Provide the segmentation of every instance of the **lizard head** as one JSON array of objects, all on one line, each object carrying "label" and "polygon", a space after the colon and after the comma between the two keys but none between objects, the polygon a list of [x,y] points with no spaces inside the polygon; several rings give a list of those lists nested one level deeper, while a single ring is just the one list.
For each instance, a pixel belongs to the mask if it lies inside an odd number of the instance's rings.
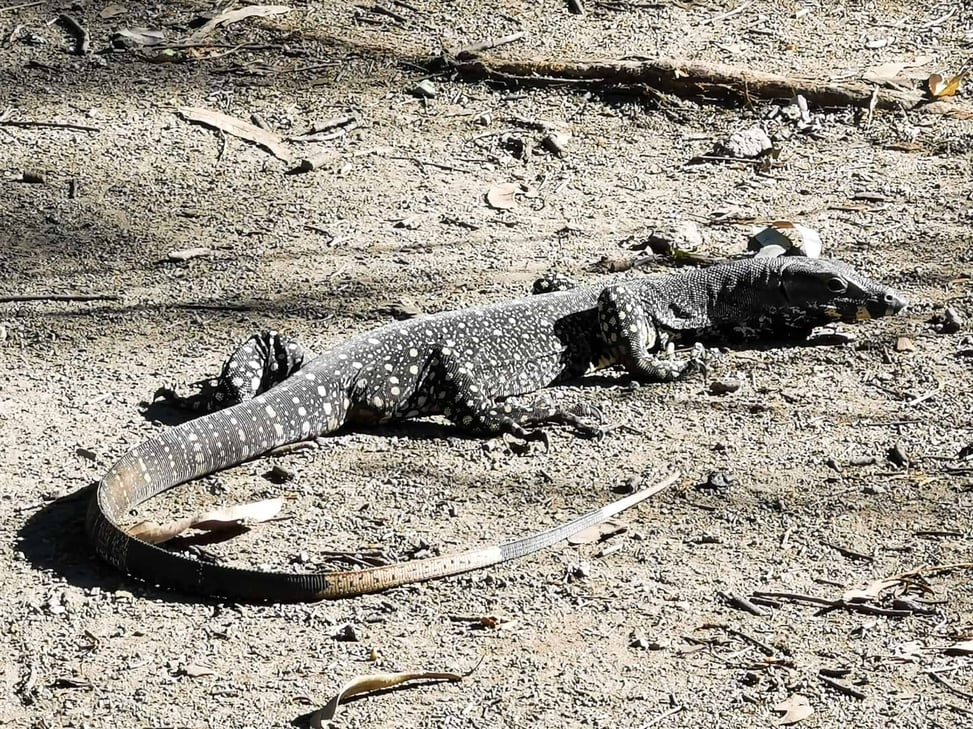
[{"label": "lizard head", "polygon": [[840,261],[797,257],[775,258],[776,272],[771,274],[770,282],[778,300],[778,306],[781,311],[794,311],[803,325],[818,326],[836,321],[853,322],[895,314],[908,304],[900,294],[891,288],[865,277],[849,265]]}]

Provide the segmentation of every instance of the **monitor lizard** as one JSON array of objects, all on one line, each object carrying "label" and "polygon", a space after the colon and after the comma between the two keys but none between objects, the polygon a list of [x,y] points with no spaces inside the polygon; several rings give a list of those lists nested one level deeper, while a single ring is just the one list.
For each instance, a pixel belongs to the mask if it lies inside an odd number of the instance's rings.
[{"label": "monitor lizard", "polygon": [[[186,557],[130,536],[121,524],[140,503],[173,486],[235,465],[286,444],[331,433],[342,427],[442,415],[463,430],[487,436],[502,434],[546,442],[545,423],[566,423],[588,436],[602,431],[574,410],[524,404],[513,397],[579,377],[593,370],[620,364],[638,381],[667,382],[703,368],[711,352],[705,344],[758,338],[803,339],[817,326],[837,321],[850,322],[897,313],[906,303],[897,292],[862,275],[843,262],[792,257],[747,259],[664,276],[610,277],[580,287],[559,277],[541,281],[529,297],[391,323],[354,337],[317,356],[272,331],[253,336],[228,361],[219,377],[189,399],[162,392],[180,405],[211,412],[156,434],[124,455],[100,481],[87,514],[87,529],[99,556],[122,571],[152,583],[189,592],[245,600],[297,601],[348,597],[468,571],[536,552],[645,498],[642,491],[560,526],[499,546],[345,572],[287,573],[238,568]],[[676,344],[694,345],[688,353],[673,351]]]}]

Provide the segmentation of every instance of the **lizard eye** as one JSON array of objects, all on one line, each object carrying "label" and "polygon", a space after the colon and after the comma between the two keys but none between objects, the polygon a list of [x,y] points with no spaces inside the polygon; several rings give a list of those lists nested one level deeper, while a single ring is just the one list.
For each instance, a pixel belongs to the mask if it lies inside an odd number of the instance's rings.
[{"label": "lizard eye", "polygon": [[847,285],[845,281],[840,278],[833,277],[828,280],[827,285],[828,290],[833,293],[844,293],[847,289]]}]

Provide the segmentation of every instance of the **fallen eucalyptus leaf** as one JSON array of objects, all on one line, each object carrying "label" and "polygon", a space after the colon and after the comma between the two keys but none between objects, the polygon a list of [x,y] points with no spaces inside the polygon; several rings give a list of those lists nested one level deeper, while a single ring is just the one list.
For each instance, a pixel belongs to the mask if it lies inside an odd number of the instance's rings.
[{"label": "fallen eucalyptus leaf", "polygon": [[182,107],[177,112],[187,121],[199,123],[256,144],[266,149],[276,157],[290,164],[293,158],[292,154],[280,135],[260,128],[250,123],[222,113],[198,107]]},{"label": "fallen eucalyptus leaf", "polygon": [[331,700],[323,707],[311,715],[310,724],[313,729],[324,729],[326,723],[335,717],[341,701],[352,696],[379,690],[391,688],[406,682],[423,680],[428,681],[458,681],[470,675],[479,664],[468,672],[463,674],[448,672],[411,672],[383,673],[360,676],[347,682]]},{"label": "fallen eucalyptus leaf", "polygon": [[965,74],[961,73],[947,79],[939,74],[932,74],[928,77],[927,84],[930,95],[935,98],[940,98],[954,96],[959,89]]},{"label": "fallen eucalyptus leaf", "polygon": [[263,17],[290,12],[291,8],[287,6],[273,5],[255,5],[222,12],[212,17],[192,34],[190,38],[197,41],[208,35],[220,25],[228,25],[250,17]]},{"label": "fallen eucalyptus leaf", "polygon": [[169,540],[191,528],[207,531],[215,531],[238,525],[245,520],[257,523],[269,520],[278,514],[283,505],[282,497],[231,506],[209,511],[193,516],[171,521],[161,525],[153,521],[142,521],[127,529],[128,535],[152,544],[159,544]]}]

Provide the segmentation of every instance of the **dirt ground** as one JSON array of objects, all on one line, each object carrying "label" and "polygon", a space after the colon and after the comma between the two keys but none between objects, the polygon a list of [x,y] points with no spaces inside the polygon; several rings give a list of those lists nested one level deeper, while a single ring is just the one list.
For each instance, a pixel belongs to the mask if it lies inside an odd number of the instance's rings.
[{"label": "dirt ground", "polygon": [[[476,671],[461,682],[410,687],[351,701],[334,721],[353,727],[773,727],[788,700],[801,727],[973,727],[973,669],[966,640],[973,638],[973,573],[963,566],[876,584],[876,580],[970,560],[973,469],[962,450],[972,442],[969,329],[946,333],[929,322],[946,305],[972,315],[973,122],[912,111],[812,110],[814,129],[801,129],[786,98],[738,105],[591,90],[577,85],[492,85],[446,74],[432,77],[433,99],[410,93],[429,73],[416,59],[522,30],[524,37],[489,52],[508,58],[677,57],[841,82],[884,63],[926,61],[900,80],[961,71],[973,48],[973,12],[965,2],[588,2],[586,15],[571,14],[563,2],[298,3],[286,14],[219,27],[205,39],[219,45],[167,54],[150,48],[102,53],[116,30],[148,27],[182,39],[204,3],[7,3],[0,10],[0,117],[86,125],[94,130],[0,125],[0,295],[104,294],[117,300],[0,302],[0,725],[20,727],[299,727],[345,682],[364,673],[407,670]],[[593,403],[616,428],[600,443],[554,430],[551,451],[462,436],[442,423],[404,425],[322,439],[314,449],[262,459],[183,487],[147,506],[146,514],[181,515],[209,505],[284,494],[286,517],[211,548],[230,562],[279,568],[342,568],[325,550],[379,551],[397,561],[530,534],[615,498],[628,485],[679,470],[680,483],[625,515],[628,531],[601,544],[561,547],[494,569],[354,600],[308,605],[241,605],[189,597],[127,579],[93,558],[81,526],[89,486],[127,449],[173,420],[164,409],[145,407],[156,388],[213,374],[230,348],[257,329],[280,328],[319,349],[388,319],[393,307],[434,311],[520,296],[540,273],[555,269],[589,281],[599,260],[630,260],[650,234],[695,222],[703,236],[696,252],[720,258],[744,252],[754,219],[799,221],[820,231],[827,252],[902,290],[912,304],[904,315],[825,333],[806,346],[732,350],[703,378],[639,387],[611,373],[550,392],[555,401]],[[204,106],[296,136],[322,120],[350,115],[358,124],[327,141],[286,143],[298,158],[330,152],[324,166],[306,174],[246,141],[182,120],[178,108]],[[781,152],[769,163],[688,161],[758,123]],[[781,599],[753,615],[732,600],[765,590],[839,601],[848,589],[876,589],[863,610]],[[89,30],[92,54],[74,55],[72,37],[55,19],[66,11]],[[560,158],[524,120],[545,120],[571,135]],[[490,208],[486,191],[508,181],[523,185],[512,209]],[[282,486],[263,477],[275,462],[297,474]],[[213,253],[176,263],[167,254],[199,245]],[[713,395],[709,381],[740,380],[734,393]],[[700,488],[712,471],[727,475],[729,487]]]}]

